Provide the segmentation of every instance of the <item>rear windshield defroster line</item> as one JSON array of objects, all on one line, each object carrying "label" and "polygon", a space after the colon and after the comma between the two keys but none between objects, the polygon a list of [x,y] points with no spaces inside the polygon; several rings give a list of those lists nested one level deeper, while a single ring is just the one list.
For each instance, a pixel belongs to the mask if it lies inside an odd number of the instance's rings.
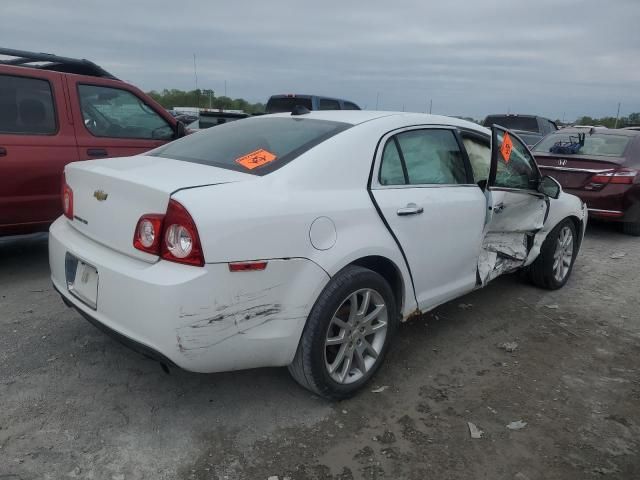
[{"label": "rear windshield defroster line", "polygon": [[[240,120],[208,129],[186,137],[153,150],[149,155],[212,166],[262,176],[277,170],[310,149],[352,126],[346,123],[304,118],[273,118],[259,117]],[[252,168],[247,167],[246,156],[256,152],[268,154],[269,161]]]}]

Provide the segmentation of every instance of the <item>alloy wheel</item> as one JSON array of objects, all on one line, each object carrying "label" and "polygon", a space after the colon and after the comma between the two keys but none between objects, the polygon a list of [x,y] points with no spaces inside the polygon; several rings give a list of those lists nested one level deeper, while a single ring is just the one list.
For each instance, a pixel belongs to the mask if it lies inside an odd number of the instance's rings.
[{"label": "alloy wheel", "polygon": [[553,271],[554,279],[558,282],[563,282],[570,269],[573,256],[573,232],[569,226],[565,225],[560,231],[557,240],[554,255]]},{"label": "alloy wheel", "polygon": [[324,346],[325,366],[331,378],[341,384],[349,384],[357,381],[364,377],[375,365],[384,347],[388,326],[388,310],[382,295],[374,289],[366,288],[352,293],[343,301],[334,314],[328,328]]}]

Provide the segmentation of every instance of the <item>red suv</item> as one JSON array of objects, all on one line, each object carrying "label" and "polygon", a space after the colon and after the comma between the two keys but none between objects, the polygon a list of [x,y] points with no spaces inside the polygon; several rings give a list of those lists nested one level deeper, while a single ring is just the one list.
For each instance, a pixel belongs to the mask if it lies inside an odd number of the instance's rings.
[{"label": "red suv", "polygon": [[46,54],[0,48],[0,78],[0,236],[46,231],[50,223],[62,214],[60,195],[61,176],[65,165],[70,162],[105,157],[128,156],[150,150],[185,134],[184,126],[153,100],[138,89],[116,78],[92,62]]}]

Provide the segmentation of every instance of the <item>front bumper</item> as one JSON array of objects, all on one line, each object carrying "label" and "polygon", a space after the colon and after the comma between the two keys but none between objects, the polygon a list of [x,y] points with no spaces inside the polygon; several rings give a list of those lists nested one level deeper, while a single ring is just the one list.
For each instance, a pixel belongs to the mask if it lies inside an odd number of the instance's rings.
[{"label": "front bumper", "polygon": [[[202,268],[161,261],[151,264],[117,252],[88,238],[73,228],[62,216],[50,228],[49,249],[52,283],[64,299],[95,325],[114,334],[121,341],[134,349],[166,364],[174,364],[189,371],[210,372],[269,366],[287,366],[293,359],[306,319],[315,300],[330,278],[325,271],[308,259],[270,260],[265,271],[230,273],[227,264],[207,264]],[[97,306],[94,310],[69,293],[66,282],[65,259],[67,252],[95,267],[99,274]]]}]

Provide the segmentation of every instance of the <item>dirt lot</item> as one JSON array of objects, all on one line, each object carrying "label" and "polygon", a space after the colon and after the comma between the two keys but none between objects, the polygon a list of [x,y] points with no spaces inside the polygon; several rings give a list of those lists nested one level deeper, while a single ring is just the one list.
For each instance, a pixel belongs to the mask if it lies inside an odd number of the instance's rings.
[{"label": "dirt lot", "polygon": [[[503,277],[486,288],[446,305],[401,328],[388,359],[370,387],[352,400],[331,404],[297,387],[284,369],[268,369],[202,376],[175,370],[168,376],[156,365],[112,341],[63,304],[49,285],[46,236],[0,240],[0,479],[259,479],[275,476],[292,479],[590,479],[640,479],[640,239],[624,236],[612,227],[594,225],[590,229],[569,284],[557,293],[536,289],[515,276]],[[484,431],[481,439],[471,439],[467,421]],[[511,353],[500,347],[505,341],[518,343]],[[506,425],[521,420],[525,428],[511,431]]]}]

